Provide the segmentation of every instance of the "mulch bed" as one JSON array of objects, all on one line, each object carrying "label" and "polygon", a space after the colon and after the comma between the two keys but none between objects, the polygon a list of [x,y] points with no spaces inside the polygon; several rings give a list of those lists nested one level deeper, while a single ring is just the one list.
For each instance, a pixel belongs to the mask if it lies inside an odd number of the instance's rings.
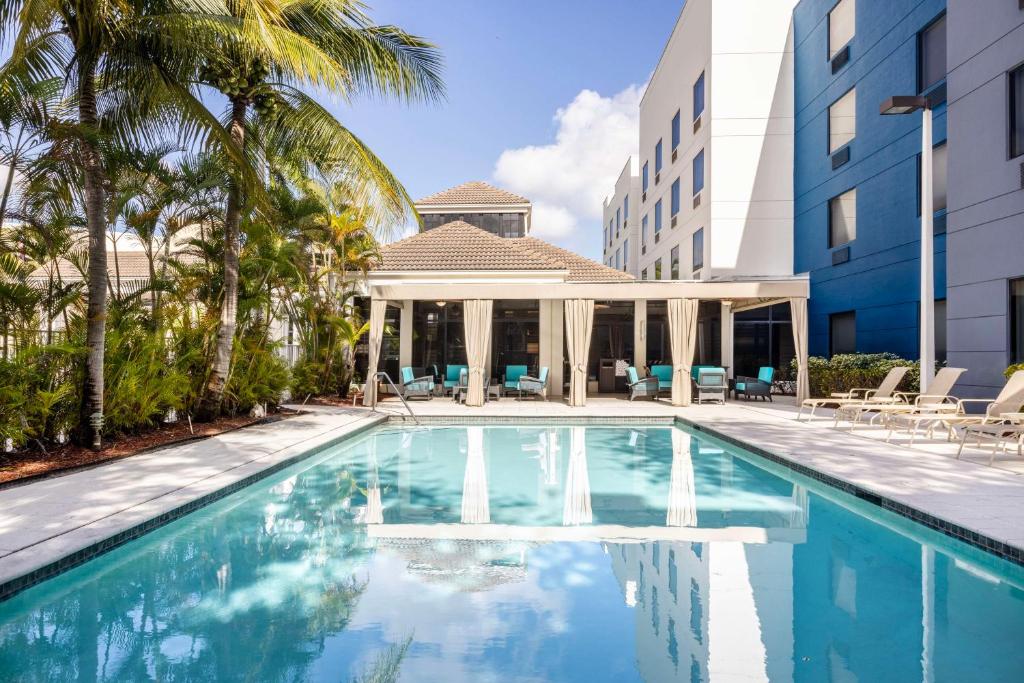
[{"label": "mulch bed", "polygon": [[192,432],[186,419],[173,424],[167,424],[137,435],[124,435],[108,443],[99,453],[73,444],[50,448],[46,453],[33,448],[7,454],[0,454],[0,486],[23,480],[43,477],[89,467],[102,463],[132,456],[170,445],[202,439],[253,425],[273,422],[300,414],[293,410],[279,409],[262,418],[255,418],[247,416],[223,417],[208,423],[193,423]]}]

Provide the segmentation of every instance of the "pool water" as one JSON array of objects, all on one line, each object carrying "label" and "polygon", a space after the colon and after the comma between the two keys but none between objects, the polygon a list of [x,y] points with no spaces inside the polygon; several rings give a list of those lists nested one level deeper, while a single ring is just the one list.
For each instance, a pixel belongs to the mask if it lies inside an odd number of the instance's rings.
[{"label": "pool water", "polygon": [[663,426],[448,426],[427,428],[380,427],[0,603],[0,675],[4,680],[441,681],[1020,681],[1024,665],[1024,570],[704,436]]}]

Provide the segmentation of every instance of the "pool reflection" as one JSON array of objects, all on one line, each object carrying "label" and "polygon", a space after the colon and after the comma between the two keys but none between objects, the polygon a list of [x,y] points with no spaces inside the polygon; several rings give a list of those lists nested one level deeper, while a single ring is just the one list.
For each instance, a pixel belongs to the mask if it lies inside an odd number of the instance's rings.
[{"label": "pool reflection", "polygon": [[751,459],[680,430],[661,427],[468,427],[375,431],[357,443],[276,476],[0,604],[0,678],[7,680],[396,680],[709,681],[739,678],[754,680],[1011,680],[1023,662],[1015,639],[1024,626],[1020,571],[961,548],[935,548],[766,471]]}]

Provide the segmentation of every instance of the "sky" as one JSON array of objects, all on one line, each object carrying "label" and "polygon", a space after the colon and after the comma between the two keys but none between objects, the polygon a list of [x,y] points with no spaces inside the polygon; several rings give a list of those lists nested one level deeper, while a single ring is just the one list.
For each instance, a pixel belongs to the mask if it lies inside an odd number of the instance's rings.
[{"label": "sky", "polygon": [[630,154],[636,154],[638,102],[681,10],[683,0],[367,0],[374,23],[394,24],[435,43],[443,53],[447,100],[434,104],[407,104],[369,99],[325,103],[343,123],[373,149],[404,184],[414,199],[472,180],[483,180],[532,199],[534,206],[532,234],[599,260],[601,253],[601,207]]}]

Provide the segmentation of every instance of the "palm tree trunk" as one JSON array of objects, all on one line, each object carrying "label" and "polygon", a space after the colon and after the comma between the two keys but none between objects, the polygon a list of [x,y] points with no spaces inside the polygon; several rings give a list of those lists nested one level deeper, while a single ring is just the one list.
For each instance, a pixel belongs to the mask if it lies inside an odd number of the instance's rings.
[{"label": "palm tree trunk", "polygon": [[[241,203],[241,189],[236,178],[229,185],[225,219],[223,295],[216,346],[205,395],[199,407],[198,416],[199,420],[211,420],[219,415],[224,391],[229,374],[232,348],[236,327],[239,269]],[[232,140],[240,150],[244,148],[245,140],[244,120],[247,104],[243,98],[234,98],[232,102],[232,113],[229,132]]]},{"label": "palm tree trunk", "polygon": [[[104,171],[98,150],[88,135],[82,138],[82,158],[84,174],[84,198],[89,240],[88,291],[86,344],[86,369],[79,432],[92,436],[91,443],[95,449],[101,445],[99,430],[94,430],[90,422],[90,416],[96,413],[103,415],[105,327],[107,307],[107,280],[106,227],[104,217]],[[96,130],[98,120],[95,87],[95,62],[79,65],[79,123],[91,132]]]},{"label": "palm tree trunk", "polygon": [[7,207],[12,190],[13,184],[13,178],[20,154],[20,146],[24,128],[20,128],[16,142],[12,149],[12,154],[7,176],[5,182],[2,197],[0,200],[0,226],[2,226],[6,217]]}]

